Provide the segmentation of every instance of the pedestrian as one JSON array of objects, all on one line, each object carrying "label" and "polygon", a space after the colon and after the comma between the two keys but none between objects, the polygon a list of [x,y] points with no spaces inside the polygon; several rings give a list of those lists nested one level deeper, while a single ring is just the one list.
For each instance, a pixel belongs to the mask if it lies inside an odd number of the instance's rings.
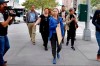
[{"label": "pedestrian", "polygon": [[[63,23],[65,28],[66,23],[65,21],[68,14],[67,10],[66,12],[66,8],[63,4],[61,10],[61,12],[59,14],[59,16],[63,18]],[[64,38],[63,36],[62,43],[64,43]],[[67,32],[66,31],[64,27],[64,32]],[[64,34],[65,37],[65,33]]]},{"label": "pedestrian", "polygon": [[35,24],[36,20],[38,19],[38,15],[36,11],[35,12],[35,7],[36,6],[32,5],[30,10],[27,12],[26,16],[26,20],[29,32],[31,40],[34,46],[35,44],[35,38],[36,30],[36,26],[32,25]]},{"label": "pedestrian", "polygon": [[71,40],[71,47],[74,51],[75,50],[74,45],[74,41],[76,29],[77,27],[76,28],[77,19],[76,15],[74,13],[74,9],[72,8],[70,8],[69,11],[70,12],[68,16],[66,18],[66,23],[67,35],[67,40],[66,45],[68,46],[70,38]]},{"label": "pedestrian", "polygon": [[[77,17],[76,9],[74,6],[74,13]],[[76,28],[78,28],[78,21],[76,24]],[[75,32],[75,36],[74,40],[76,40],[76,30]]]},{"label": "pedestrian", "polygon": [[[8,25],[10,25],[13,21],[15,17],[10,15],[10,14],[14,14],[14,12],[12,10],[11,11],[9,11],[9,13],[8,12],[6,12],[7,4],[9,1],[0,0],[0,66],[8,66],[6,65],[7,61],[4,60],[4,56],[9,49],[10,47],[10,45],[9,45],[9,40],[7,35],[7,32],[8,32]],[[9,13],[11,13],[9,14]]]},{"label": "pedestrian", "polygon": [[97,10],[96,10],[92,20],[92,22],[96,28],[96,38],[98,45],[99,49],[98,50],[97,56],[97,60],[100,61],[100,5],[99,5]]},{"label": "pedestrian", "polygon": [[[52,12],[53,12],[51,17],[50,18],[49,27],[50,33],[49,34],[49,38],[51,42],[52,51],[53,59],[53,64],[56,64],[56,54],[58,59],[60,58],[60,54],[59,54],[61,50],[62,46],[61,44],[58,44],[58,40],[56,30],[57,26],[59,26],[60,24],[61,28],[61,33],[63,38],[64,34],[64,30],[63,21],[61,17],[59,17],[59,10],[56,8],[54,8]],[[57,47],[57,51],[56,53],[56,49]]]},{"label": "pedestrian", "polygon": [[37,21],[36,20],[35,26],[40,23],[40,27],[39,30],[41,34],[43,42],[43,45],[46,51],[49,49],[47,47],[48,43],[49,31],[49,16],[50,18],[49,12],[49,8],[45,8],[44,11],[45,12],[41,15],[40,16]]}]

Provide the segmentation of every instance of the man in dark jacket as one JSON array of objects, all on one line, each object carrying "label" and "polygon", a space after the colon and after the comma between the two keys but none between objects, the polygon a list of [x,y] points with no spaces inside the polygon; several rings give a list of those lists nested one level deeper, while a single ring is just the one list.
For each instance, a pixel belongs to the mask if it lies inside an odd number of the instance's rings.
[{"label": "man in dark jacket", "polygon": [[[92,22],[96,28],[96,39],[98,43],[99,49],[97,55],[97,60],[100,61],[100,9],[96,10],[96,11],[93,17]],[[99,5],[99,7],[100,7],[100,6]]]}]

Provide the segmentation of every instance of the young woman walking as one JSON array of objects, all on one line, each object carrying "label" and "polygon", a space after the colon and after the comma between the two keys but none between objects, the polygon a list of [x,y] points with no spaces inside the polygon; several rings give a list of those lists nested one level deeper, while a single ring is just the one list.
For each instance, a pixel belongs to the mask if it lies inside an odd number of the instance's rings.
[{"label": "young woman walking", "polygon": [[[51,42],[52,51],[53,59],[53,64],[56,64],[56,54],[58,59],[60,58],[60,56],[59,52],[61,51],[62,45],[60,44],[58,44],[58,40],[56,30],[56,29],[59,25],[61,28],[61,33],[63,38],[64,34],[64,27],[62,18],[58,16],[59,14],[59,10],[56,8],[54,8],[52,12],[53,12],[51,17],[50,18],[49,25],[49,29],[50,35],[49,33],[49,38]],[[57,51],[56,53],[56,49],[57,47]]]}]

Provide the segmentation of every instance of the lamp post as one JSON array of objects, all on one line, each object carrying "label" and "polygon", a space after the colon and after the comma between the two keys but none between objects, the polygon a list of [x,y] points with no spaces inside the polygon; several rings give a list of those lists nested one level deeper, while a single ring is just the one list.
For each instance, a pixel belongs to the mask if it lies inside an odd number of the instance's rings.
[{"label": "lamp post", "polygon": [[83,40],[90,41],[91,40],[91,36],[90,23],[90,0],[86,0],[88,6],[87,13],[87,22],[85,22],[85,27],[83,35]]}]

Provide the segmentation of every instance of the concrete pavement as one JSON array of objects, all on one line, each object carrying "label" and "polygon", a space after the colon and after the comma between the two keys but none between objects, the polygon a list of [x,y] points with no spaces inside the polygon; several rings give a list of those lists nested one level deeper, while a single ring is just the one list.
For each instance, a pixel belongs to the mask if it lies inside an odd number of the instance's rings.
[{"label": "concrete pavement", "polygon": [[[32,42],[30,40],[28,31],[27,27],[25,23],[22,23],[18,24],[14,24],[10,26],[9,27],[9,34],[8,34],[10,42],[11,47],[10,49],[7,53],[5,57],[5,61],[6,60],[8,61],[7,65],[10,66],[50,66],[48,65],[52,66],[56,66],[52,64],[52,57],[51,48],[50,41],[48,45],[49,50],[48,51],[44,51],[44,48],[42,44],[43,44],[42,41],[41,36],[38,30],[38,25],[37,28],[36,41],[36,45],[32,45]],[[60,66],[60,65],[63,66],[100,66],[100,62],[96,61],[96,53],[98,49],[98,48],[95,37],[94,32],[94,28],[92,24],[91,25],[90,27],[93,27],[91,28],[92,34],[92,40],[90,41],[86,41],[82,40],[82,36],[84,27],[84,23],[79,23],[79,27],[77,31],[77,35],[76,39],[75,44],[76,51],[74,51],[70,48],[70,44],[69,46],[65,46],[67,45],[63,44],[62,50],[60,54],[61,54],[61,58],[58,60],[57,58],[57,64],[55,65]],[[65,36],[65,40],[66,42],[66,38]]]}]

